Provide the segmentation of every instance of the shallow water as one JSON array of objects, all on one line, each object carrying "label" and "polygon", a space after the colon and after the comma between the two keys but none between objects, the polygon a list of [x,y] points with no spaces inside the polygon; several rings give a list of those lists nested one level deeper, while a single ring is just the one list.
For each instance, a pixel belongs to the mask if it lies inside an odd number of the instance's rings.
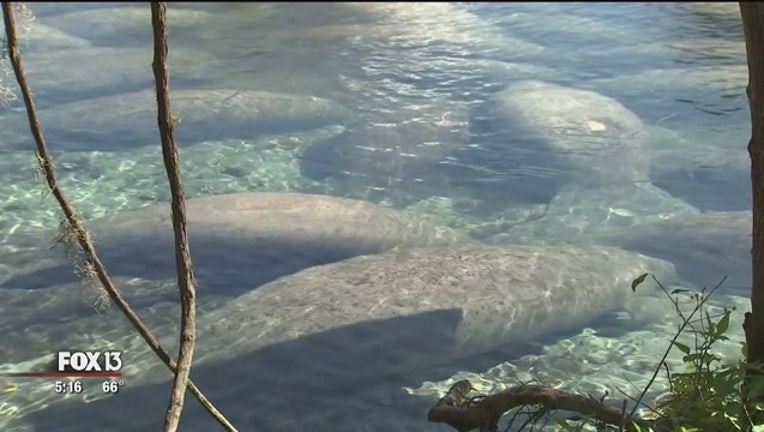
[{"label": "shallow water", "polygon": [[[743,305],[750,277],[738,224],[725,223],[724,216],[703,219],[703,212],[729,212],[750,209],[750,188],[745,147],[750,128],[746,91],[745,49],[738,16],[681,3],[325,4],[222,3],[170,5],[172,90],[220,89],[265,91],[306,101],[290,105],[269,100],[251,105],[219,105],[206,117],[193,110],[181,115],[181,162],[188,197],[246,191],[307,192],[362,199],[414,213],[488,243],[592,243],[630,248],[674,261],[686,286],[712,285],[725,274],[710,275],[709,268],[730,275],[716,304]],[[262,353],[241,353],[257,371],[242,371],[235,361],[197,369],[194,377],[207,386],[224,385],[214,399],[243,430],[443,430],[424,421],[424,410],[451,381],[465,375],[480,381],[485,391],[509,385],[515,375],[595,393],[630,383],[638,387],[657,359],[654,347],[668,339],[673,327],[666,303],[652,298],[598,322],[594,330],[560,329],[562,334],[523,348],[512,346],[462,362],[366,382],[347,383],[336,370],[337,388],[300,373],[306,388],[322,397],[302,394],[278,375],[298,364],[281,364],[299,345],[284,344]],[[93,57],[79,73],[77,61],[61,61],[65,72],[38,71],[29,78],[51,126],[48,135],[63,190],[86,220],[169,201],[167,182],[152,125],[108,127],[122,115],[141,118],[138,107],[121,105],[116,113],[87,100],[151,88],[149,8],[125,14],[125,5],[57,4],[33,4],[37,24],[70,32],[66,40],[53,33],[28,38],[29,68],[52,52],[65,58],[68,43],[74,59]],[[40,252],[41,238],[53,241],[60,213],[35,174],[34,157],[18,100],[0,111],[0,290],[0,328],[14,341],[0,355],[3,370],[28,368],[20,359],[34,360],[54,350],[49,341],[80,347],[91,343],[129,350],[136,346],[118,344],[129,330],[115,309],[107,322],[86,306],[91,297],[66,298],[61,283],[69,278],[55,252]],[[555,155],[540,135],[497,116],[496,94],[519,80],[541,80],[612,97],[642,120],[634,140],[601,154]],[[161,418],[168,385],[127,391],[104,401],[62,403],[45,382],[18,382],[19,391],[0,395],[0,413],[10,413],[2,430],[135,430]],[[145,291],[172,283],[134,279],[125,283],[140,312],[154,326],[178,321],[171,304]],[[353,332],[385,332],[385,326],[414,326],[433,318],[425,314],[407,320],[359,324]],[[156,413],[137,419],[126,402],[147,397],[156,398]],[[184,430],[208,430],[195,403],[190,401]],[[343,331],[311,335],[311,344],[337,344]],[[225,303],[225,292],[202,299],[202,314]],[[32,306],[33,291],[17,282],[32,276],[44,304]],[[247,389],[247,373],[274,375],[256,382],[268,388]],[[688,221],[678,231],[654,225],[665,220]],[[300,419],[285,415],[297,404]],[[696,253],[684,255],[679,240]],[[716,278],[702,283],[694,274]],[[59,109],[62,104],[80,104],[74,109]],[[232,374],[212,376],[223,368]],[[713,241],[701,241],[711,231]]]}]

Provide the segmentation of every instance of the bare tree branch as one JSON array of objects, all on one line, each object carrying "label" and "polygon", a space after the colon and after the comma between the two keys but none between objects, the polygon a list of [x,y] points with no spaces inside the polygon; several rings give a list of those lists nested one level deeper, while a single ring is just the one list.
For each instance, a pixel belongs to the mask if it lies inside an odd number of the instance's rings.
[{"label": "bare tree branch", "polygon": [[633,423],[646,425],[645,420],[629,416],[622,407],[618,408],[604,404],[602,400],[596,399],[589,395],[585,395],[541,385],[525,385],[511,388],[488,396],[467,398],[467,394],[471,386],[466,379],[454,384],[446,395],[428,411],[428,421],[436,423],[446,423],[460,432],[479,430],[483,432],[498,432],[498,421],[504,413],[514,408],[526,405],[539,405],[548,410],[561,410],[577,412],[609,424],[619,427],[626,431],[635,431]]},{"label": "bare tree branch", "polygon": [[195,343],[196,305],[196,291],[187,233],[184,195],[179,165],[179,157],[174,137],[169,94],[169,77],[166,62],[168,52],[166,2],[152,2],[151,7],[154,47],[154,57],[152,67],[155,79],[158,116],[158,127],[160,132],[163,157],[171,192],[171,206],[175,243],[175,250],[177,277],[180,294],[181,314],[180,346],[171,397],[165,419],[164,432],[175,432],[178,428],[183,408],[185,392],[192,362]]},{"label": "bare tree branch", "polygon": [[[44,173],[48,187],[58,202],[70,227],[78,245],[82,248],[87,263],[91,265],[95,274],[112,299],[155,353],[174,373],[177,369],[176,363],[160,345],[157,339],[142,322],[118,291],[109,277],[104,266],[97,255],[88,233],[80,221],[79,217],[74,209],[68,202],[58,184],[53,162],[48,152],[41,126],[37,116],[34,101],[24,71],[21,55],[19,50],[11,2],[3,1],[2,7],[9,57],[24,100],[31,131],[37,147],[37,160]],[[188,387],[192,393],[227,431],[236,432],[236,428],[211,404],[193,382],[189,380]]]}]

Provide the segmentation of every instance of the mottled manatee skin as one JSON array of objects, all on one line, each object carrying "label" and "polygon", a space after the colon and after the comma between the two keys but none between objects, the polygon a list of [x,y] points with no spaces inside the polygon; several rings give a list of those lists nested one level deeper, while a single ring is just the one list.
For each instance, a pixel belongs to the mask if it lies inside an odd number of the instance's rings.
[{"label": "mottled manatee skin", "polygon": [[642,123],[638,117],[616,100],[591,91],[575,89],[541,81],[527,80],[517,82],[498,93],[495,98],[495,108],[499,117],[517,135],[536,138],[551,151],[551,155],[541,155],[550,158],[558,157],[569,164],[571,169],[575,171],[576,180],[623,180],[627,181],[647,178],[647,158],[640,154]]},{"label": "mottled manatee skin", "polygon": [[[174,128],[177,141],[181,145],[188,145],[212,139],[238,138],[251,139],[264,135],[301,131],[340,123],[347,118],[347,112],[333,101],[316,97],[257,91],[226,89],[211,89],[207,90],[174,90],[171,99],[173,114],[181,120]],[[111,96],[107,96],[57,106],[40,111],[39,116],[50,146],[55,149],[112,151],[158,144],[156,104],[156,96],[153,89]],[[29,147],[29,138],[25,138],[25,127],[23,113],[14,116],[8,115],[0,121],[3,128],[16,133],[16,137],[24,137],[16,146],[25,149]]]},{"label": "mottled manatee skin", "polygon": [[[290,419],[302,419],[357,398],[368,403],[390,403],[405,396],[400,388],[443,373],[472,369],[476,355],[508,342],[542,339],[545,334],[561,330],[574,331],[604,312],[618,308],[631,293],[630,280],[644,272],[653,272],[664,280],[670,280],[674,269],[666,262],[608,247],[522,246],[504,248],[475,244],[461,246],[399,249],[312,268],[279,279],[199,317],[193,378],[210,397],[223,401],[237,424],[264,430],[284,430]],[[152,415],[158,387],[166,388],[170,375],[134,335],[109,339],[114,346],[130,347],[121,402],[129,401],[131,409]],[[72,406],[59,405],[31,415],[32,423],[46,426],[54,418],[70,418]],[[164,347],[171,353],[177,348],[177,325],[154,328]],[[101,420],[114,398],[106,398],[88,406]],[[200,430],[207,420],[192,410],[193,430]]]},{"label": "mottled manatee skin", "polygon": [[[377,253],[399,246],[420,246],[446,244],[461,241],[462,236],[450,229],[432,225],[415,216],[366,202],[321,195],[293,193],[236,193],[190,199],[186,203],[189,235],[195,271],[201,292],[209,291],[218,295],[237,295],[282,275],[289,274],[310,266],[332,262],[361,254]],[[100,257],[112,274],[159,280],[175,277],[174,241],[169,204],[161,204],[85,223],[92,233]],[[60,264],[17,277],[4,283],[9,288],[44,288],[54,280],[58,283],[76,279],[60,247],[46,252],[52,235],[39,241],[38,259],[52,254]]]},{"label": "mottled manatee skin", "polygon": [[[501,247],[478,244],[466,244],[446,247],[395,250],[378,255],[362,256],[323,266],[311,268],[277,280],[237,299],[214,319],[218,333],[227,328],[226,334],[238,339],[227,344],[239,348],[246,346],[256,347],[368,320],[380,320],[440,310],[461,310],[462,317],[456,328],[454,355],[490,349],[505,341],[532,338],[555,330],[585,325],[598,315],[621,306],[630,292],[629,283],[638,275],[648,271],[671,278],[674,267],[667,262],[614,248],[585,246],[523,246]],[[434,334],[454,331],[453,323],[444,322],[442,326],[417,330]],[[206,355],[199,351],[199,359]]]}]

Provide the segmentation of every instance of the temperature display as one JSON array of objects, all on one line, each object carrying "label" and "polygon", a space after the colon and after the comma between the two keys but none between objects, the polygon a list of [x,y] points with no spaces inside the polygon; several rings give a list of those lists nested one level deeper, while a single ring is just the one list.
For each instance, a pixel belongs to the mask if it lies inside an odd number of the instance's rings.
[{"label": "temperature display", "polygon": [[124,385],[124,381],[120,380],[107,380],[103,382],[101,387],[103,394],[118,394],[121,389]]}]

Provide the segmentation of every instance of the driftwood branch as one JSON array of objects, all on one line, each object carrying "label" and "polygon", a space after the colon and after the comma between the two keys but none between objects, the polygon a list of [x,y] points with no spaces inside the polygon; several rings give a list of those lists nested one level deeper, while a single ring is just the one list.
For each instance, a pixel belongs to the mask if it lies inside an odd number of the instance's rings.
[{"label": "driftwood branch", "polygon": [[163,157],[171,192],[171,206],[175,243],[175,252],[178,286],[180,293],[181,316],[180,343],[177,363],[170,402],[166,414],[164,432],[175,432],[178,428],[183,408],[185,392],[190,372],[195,342],[196,312],[196,291],[187,233],[184,195],[179,165],[179,156],[174,136],[169,94],[169,75],[166,62],[168,50],[166,2],[151,2],[151,10],[154,46],[154,57],[152,67],[155,79],[158,119]]},{"label": "driftwood branch", "polygon": [[623,409],[607,405],[602,401],[589,396],[541,385],[525,385],[511,388],[488,396],[468,398],[467,395],[471,389],[469,381],[463,380],[454,384],[446,395],[428,411],[429,422],[448,424],[460,432],[478,430],[482,432],[498,432],[498,422],[502,415],[509,410],[522,406],[541,406],[547,410],[561,410],[575,412],[621,428],[626,431],[635,431],[633,424],[648,425],[646,421],[636,417],[631,417]]},{"label": "driftwood branch", "polygon": [[[16,34],[15,22],[11,2],[3,1],[2,7],[8,53],[25,105],[30,127],[37,149],[37,160],[44,173],[47,185],[60,206],[69,225],[77,243],[83,251],[86,260],[111,298],[154,352],[174,373],[178,369],[175,362],[160,345],[156,338],[135,313],[114,285],[96,252],[88,233],[80,221],[77,213],[69,203],[59,186],[53,162],[47,149],[41,125],[37,117],[34,101],[25,74]],[[187,386],[191,392],[227,431],[237,432],[235,428],[206,398],[190,379]]]}]

